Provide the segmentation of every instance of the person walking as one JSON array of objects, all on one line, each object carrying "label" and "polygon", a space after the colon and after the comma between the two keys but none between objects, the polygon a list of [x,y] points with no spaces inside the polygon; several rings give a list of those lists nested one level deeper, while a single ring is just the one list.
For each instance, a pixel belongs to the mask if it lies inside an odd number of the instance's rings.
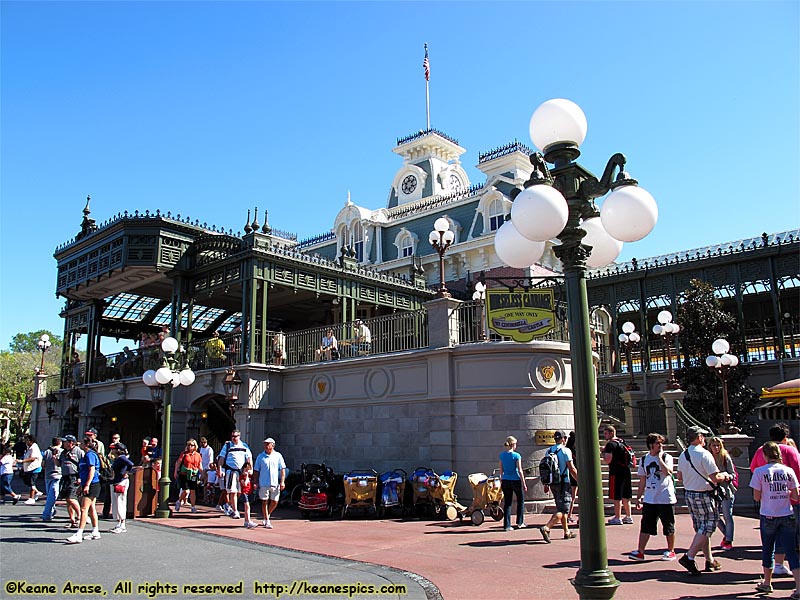
[{"label": "person walking", "polygon": [[[613,501],[614,509],[614,516],[606,523],[610,525],[633,524],[630,506],[632,495],[632,479],[628,454],[623,441],[617,437],[615,426],[607,425],[604,430],[604,436],[607,442],[603,451],[603,459],[609,469],[609,499]],[[625,517],[621,518],[624,510]]]},{"label": "person walking", "polygon": [[732,477],[728,483],[723,485],[726,495],[720,506],[720,514],[718,522],[718,529],[723,534],[723,539],[720,544],[720,550],[731,550],[734,537],[734,524],[733,511],[735,495],[738,488],[738,475],[731,457],[725,448],[722,439],[715,436],[708,441],[708,446],[717,466],[721,472],[729,473]]},{"label": "person walking", "polygon": [[79,476],[79,465],[84,456],[84,452],[78,445],[77,439],[72,435],[66,435],[62,440],[62,451],[60,457],[60,462],[62,477],[60,484],[61,497],[66,501],[69,522],[66,526],[67,529],[77,528],[80,517],[80,506],[78,501],[80,489]]},{"label": "person walking", "polygon": [[256,457],[254,465],[254,484],[258,489],[258,495],[262,502],[263,519],[262,524],[267,529],[273,528],[270,518],[272,514],[277,507],[281,492],[285,489],[286,464],[281,453],[275,450],[275,440],[269,437],[264,440],[264,451]]},{"label": "person walking", "polygon": [[249,446],[241,440],[241,434],[239,430],[233,430],[231,434],[231,440],[227,442],[220,451],[217,462],[218,476],[222,488],[227,494],[227,502],[223,507],[227,515],[236,519],[242,518],[237,508],[237,495],[241,493],[240,480],[242,469],[245,464],[252,464],[253,458]]},{"label": "person walking", "polygon": [[545,542],[551,543],[551,529],[561,523],[564,534],[564,539],[574,539],[577,535],[570,530],[567,518],[571,505],[572,498],[570,480],[570,476],[576,479],[578,478],[577,471],[574,465],[571,451],[565,446],[566,436],[563,431],[555,431],[554,436],[555,444],[549,448],[547,452],[555,454],[558,461],[558,478],[560,483],[555,483],[549,486],[545,485],[543,490],[547,493],[552,490],[556,506],[556,511],[550,518],[547,524],[539,528]]},{"label": "person walking", "polygon": [[97,452],[97,442],[88,436],[83,439],[81,446],[84,452],[84,457],[79,461],[78,470],[79,483],[82,489],[80,519],[77,531],[65,540],[69,544],[82,543],[84,530],[88,520],[91,522],[93,529],[88,539],[95,540],[101,538],[98,526],[98,517],[96,509],[96,502],[101,487],[99,474],[100,462]]},{"label": "person walking", "polygon": [[129,472],[135,466],[128,456],[129,452],[126,446],[121,442],[117,441],[109,446],[116,456],[112,465],[114,476],[110,485],[110,489],[112,516],[116,521],[116,525],[109,531],[116,534],[127,532],[126,531],[127,495],[129,487]]},{"label": "person walking", "polygon": [[[578,497],[578,480],[570,475],[570,480],[572,500],[567,517],[569,525],[577,524],[577,520],[573,515],[575,506],[575,502]],[[577,470],[577,459],[575,450],[576,442],[576,435],[574,431],[571,431],[565,445],[567,449],[569,449],[572,454],[573,462]]]},{"label": "person walking", "polygon": [[30,497],[23,503],[29,505],[34,505],[39,498],[44,494],[36,487],[36,482],[42,470],[42,453],[38,445],[34,436],[27,434],[24,438],[26,449],[22,458],[18,460],[18,464],[22,467],[22,475],[23,481],[30,489]]},{"label": "person walking", "polygon": [[198,445],[196,439],[189,439],[186,444],[185,449],[179,456],[175,464],[173,477],[179,481],[180,489],[180,493],[175,505],[175,512],[180,512],[181,507],[188,502],[190,505],[192,514],[197,512],[196,503],[196,492],[202,464],[202,457],[198,450]]},{"label": "person walking", "polygon": [[42,521],[51,521],[56,513],[55,505],[59,495],[60,483],[62,476],[59,458],[62,451],[62,440],[58,436],[51,439],[51,446],[44,452],[42,462],[44,468],[46,491],[46,500],[42,515]]},{"label": "person walking", "polygon": [[13,505],[16,505],[21,497],[13,491],[11,485],[13,478],[15,463],[12,446],[9,444],[3,448],[2,455],[0,462],[0,492],[3,504],[5,504],[5,499],[6,495],[11,496]]},{"label": "person walking", "polygon": [[697,426],[687,428],[687,440],[690,446],[679,456],[678,477],[684,482],[686,503],[692,518],[695,535],[686,553],[678,561],[691,575],[698,576],[702,574],[695,564],[696,554],[702,551],[706,558],[705,571],[716,571],[721,569],[720,563],[712,557],[710,538],[716,530],[718,521],[719,509],[712,495],[713,487],[728,481],[732,478],[730,474],[720,472],[711,453],[704,448],[705,437],[709,432]]},{"label": "person walking", "polygon": [[[103,502],[103,510],[100,518],[104,520],[112,519],[112,488],[114,484],[111,482],[103,483],[101,480],[101,495],[99,499]],[[106,458],[109,464],[113,465],[117,457],[115,450],[115,446],[121,441],[121,435],[115,432],[111,437]]]},{"label": "person walking", "polygon": [[661,560],[671,561],[676,559],[675,549],[675,519],[674,506],[677,501],[673,478],[673,457],[663,450],[665,439],[661,434],[652,433],[647,436],[647,445],[649,452],[641,460],[638,467],[639,482],[637,496],[636,509],[642,511],[642,516],[637,550],[628,555],[632,560],[645,561],[645,549],[650,537],[657,534],[657,523],[661,521],[663,533],[667,542],[667,550],[663,552]]},{"label": "person walking", "polygon": [[513,496],[516,495],[517,502],[516,519],[516,525],[518,529],[525,528],[524,517],[524,493],[527,489],[521,462],[521,456],[516,450],[518,440],[513,436],[508,436],[503,446],[507,449],[499,454],[499,468],[501,480],[501,487],[504,497],[504,531],[511,531],[511,518],[510,509],[512,504]]},{"label": "person walking", "polygon": [[795,580],[795,589],[790,597],[793,600],[800,600],[800,562],[796,548],[797,524],[791,502],[797,503],[800,498],[798,494],[798,480],[793,470],[782,463],[782,455],[778,444],[770,441],[765,443],[761,450],[767,463],[756,469],[750,483],[755,501],[760,503],[760,532],[762,544],[762,556],[763,580],[756,587],[756,592],[773,593],[772,582],[775,548],[777,541],[781,544]]}]

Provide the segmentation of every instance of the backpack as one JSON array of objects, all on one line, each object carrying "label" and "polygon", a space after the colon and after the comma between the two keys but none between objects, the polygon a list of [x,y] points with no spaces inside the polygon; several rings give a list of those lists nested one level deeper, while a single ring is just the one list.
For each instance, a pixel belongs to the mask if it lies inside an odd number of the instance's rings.
[{"label": "backpack", "polygon": [[618,438],[617,442],[622,449],[624,449],[626,456],[626,460],[625,464],[630,468],[636,468],[638,463],[636,458],[635,451],[625,441],[620,438]]},{"label": "backpack", "polygon": [[540,462],[539,465],[540,480],[542,484],[547,486],[556,485],[562,483],[563,477],[560,471],[557,453],[560,452],[560,447],[556,450],[549,449]]},{"label": "backpack", "polygon": [[99,453],[96,453],[98,457],[100,464],[99,475],[101,483],[107,483],[113,480],[114,476],[114,472],[112,467],[107,457]]}]

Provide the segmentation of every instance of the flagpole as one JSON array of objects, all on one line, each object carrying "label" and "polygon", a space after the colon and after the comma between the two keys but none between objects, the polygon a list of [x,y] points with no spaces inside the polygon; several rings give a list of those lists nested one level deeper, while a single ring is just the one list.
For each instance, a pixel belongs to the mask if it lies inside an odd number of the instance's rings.
[{"label": "flagpole", "polygon": [[430,63],[429,65],[428,49],[427,42],[424,45],[425,54],[423,64],[424,74],[426,82],[426,131],[430,131],[430,112],[429,89]]}]

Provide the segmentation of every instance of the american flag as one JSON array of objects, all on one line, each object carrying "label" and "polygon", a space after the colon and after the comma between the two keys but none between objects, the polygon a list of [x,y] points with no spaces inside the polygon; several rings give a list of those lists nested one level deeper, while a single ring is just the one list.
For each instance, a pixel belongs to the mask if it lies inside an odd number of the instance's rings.
[{"label": "american flag", "polygon": [[424,74],[426,81],[429,81],[430,73],[430,68],[428,54],[427,44],[425,44],[425,55],[423,63]]}]

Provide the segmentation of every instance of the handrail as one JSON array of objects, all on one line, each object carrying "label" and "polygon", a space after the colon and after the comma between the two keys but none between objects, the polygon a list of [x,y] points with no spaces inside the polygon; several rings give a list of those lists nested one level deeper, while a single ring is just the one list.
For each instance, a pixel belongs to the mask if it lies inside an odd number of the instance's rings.
[{"label": "handrail", "polygon": [[688,412],[681,401],[675,400],[674,404],[677,420],[677,433],[675,441],[676,445],[680,447],[682,452],[687,446],[687,431],[689,427],[695,426],[713,432],[711,427],[701,422]]}]

